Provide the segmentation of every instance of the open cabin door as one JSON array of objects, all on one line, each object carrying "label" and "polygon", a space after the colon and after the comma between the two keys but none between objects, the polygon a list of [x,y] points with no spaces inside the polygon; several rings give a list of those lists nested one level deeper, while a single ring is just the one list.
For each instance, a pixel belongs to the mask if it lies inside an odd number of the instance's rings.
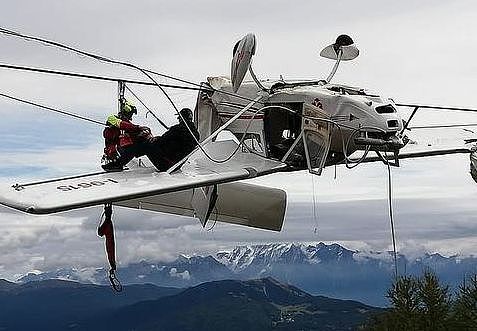
[{"label": "open cabin door", "polygon": [[305,103],[303,110],[302,136],[307,166],[310,173],[321,175],[321,173],[326,161],[330,147],[331,139],[331,123],[326,120],[329,120],[329,115],[327,114],[321,109]]},{"label": "open cabin door", "polygon": [[272,108],[265,110],[264,123],[265,140],[266,142],[267,156],[274,159],[282,159],[283,157],[294,143],[299,137],[302,130],[302,123],[301,116],[303,104],[302,102],[284,102],[276,103],[271,103],[266,105]]}]

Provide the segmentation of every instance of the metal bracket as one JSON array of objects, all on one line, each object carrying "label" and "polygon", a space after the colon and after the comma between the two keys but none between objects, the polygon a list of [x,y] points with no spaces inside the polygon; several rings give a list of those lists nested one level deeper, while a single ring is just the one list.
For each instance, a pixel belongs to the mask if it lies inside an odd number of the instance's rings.
[{"label": "metal bracket", "polygon": [[125,96],[124,98],[125,93],[125,89],[126,85],[124,81],[118,81],[118,112],[120,112],[122,108],[122,106],[125,101]]},{"label": "metal bracket", "polygon": [[418,111],[419,107],[420,106],[416,106],[408,119],[400,133],[402,135],[407,128],[408,128],[409,124],[416,113]]}]

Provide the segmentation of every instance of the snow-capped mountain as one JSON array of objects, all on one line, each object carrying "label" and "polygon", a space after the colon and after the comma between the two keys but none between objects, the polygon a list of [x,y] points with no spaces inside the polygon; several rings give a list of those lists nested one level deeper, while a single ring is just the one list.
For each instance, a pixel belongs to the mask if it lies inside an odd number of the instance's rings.
[{"label": "snow-capped mountain", "polygon": [[[236,279],[243,280],[255,278],[273,277],[283,282],[297,286],[311,293],[347,299],[353,299],[375,305],[386,305],[385,293],[393,278],[394,267],[392,252],[362,252],[349,250],[337,244],[326,244],[274,243],[260,245],[238,246],[229,251],[218,252],[212,256],[180,256],[174,261],[165,263],[143,261],[119,267],[118,276],[124,284],[139,283],[152,283],[159,286],[188,287],[209,281],[227,279]],[[453,286],[459,284],[464,276],[477,272],[477,258],[469,257],[465,258],[456,256],[446,257],[436,254],[426,254],[418,258],[409,259],[402,255],[397,256],[400,273],[414,274],[418,275],[428,268],[435,270],[441,280]],[[23,282],[51,279],[59,279],[74,280],[86,283],[107,284],[107,271],[103,268],[87,268],[81,269],[66,268],[53,271],[29,273],[17,280]]]},{"label": "snow-capped mountain", "polygon": [[[133,263],[123,267],[119,267],[117,274],[124,284],[144,283],[161,284],[164,286],[185,287],[198,284],[209,281],[234,278],[232,272],[224,265],[211,256],[202,257],[198,256],[188,257],[181,255],[175,261],[166,263],[141,261],[137,263]],[[63,268],[54,271],[40,272],[31,272],[19,278],[18,281],[22,283],[50,279],[72,280],[84,283],[103,284],[108,284],[106,268],[85,268],[81,269],[69,268]]]},{"label": "snow-capped mountain", "polygon": [[353,254],[358,253],[347,249],[337,244],[327,245],[323,243],[319,243],[315,245],[307,245],[292,243],[280,243],[276,244],[255,245],[247,246],[237,246],[232,251],[226,252],[218,252],[216,256],[218,260],[235,272],[240,272],[251,266],[270,266],[274,264],[306,264],[329,263],[348,263],[353,261]]}]

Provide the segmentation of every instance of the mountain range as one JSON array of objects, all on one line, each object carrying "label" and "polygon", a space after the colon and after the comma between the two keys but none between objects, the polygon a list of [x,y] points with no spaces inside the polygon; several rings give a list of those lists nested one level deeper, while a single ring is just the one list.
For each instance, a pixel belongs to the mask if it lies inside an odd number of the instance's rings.
[{"label": "mountain range", "polygon": [[114,293],[108,287],[60,280],[49,280],[19,284],[0,280],[0,330],[136,330],[140,331],[153,330],[250,330],[348,330],[355,329],[373,315],[382,310],[358,302],[333,299],[321,296],[313,296],[293,286],[281,283],[272,278],[245,281],[227,280],[208,282],[188,289],[163,288],[152,285],[127,285],[121,293]]},{"label": "mountain range", "polygon": [[[391,252],[364,252],[349,250],[338,244],[324,244],[275,243],[259,245],[238,246],[231,250],[218,252],[213,255],[188,257],[182,256],[171,262],[157,262],[143,261],[120,267],[118,274],[124,284],[151,283],[159,286],[188,287],[211,281],[229,279],[243,280],[267,277],[272,277],[288,284],[292,284],[310,293],[329,296],[337,298],[357,300],[372,305],[383,306],[387,304],[385,294],[394,276],[394,265]],[[460,283],[464,276],[477,272],[477,258],[453,256],[447,258],[435,252],[411,259],[401,254],[397,255],[400,274],[420,275],[426,269],[433,269],[442,281],[454,287]],[[52,271],[30,273],[19,278],[18,282],[24,282],[51,279],[63,279],[95,284],[107,284],[106,272],[103,268],[91,269],[64,268]]]}]

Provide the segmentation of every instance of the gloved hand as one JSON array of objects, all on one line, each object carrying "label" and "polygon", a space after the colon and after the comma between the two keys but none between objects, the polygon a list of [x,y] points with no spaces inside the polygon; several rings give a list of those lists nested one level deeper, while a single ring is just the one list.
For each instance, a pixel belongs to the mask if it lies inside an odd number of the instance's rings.
[{"label": "gloved hand", "polygon": [[143,132],[148,132],[149,134],[151,133],[151,129],[149,127],[145,126],[139,126],[138,129],[138,131],[142,133]]},{"label": "gloved hand", "polygon": [[137,134],[136,139],[148,141],[149,140],[153,137],[151,131],[149,127],[141,126],[140,126]]}]

